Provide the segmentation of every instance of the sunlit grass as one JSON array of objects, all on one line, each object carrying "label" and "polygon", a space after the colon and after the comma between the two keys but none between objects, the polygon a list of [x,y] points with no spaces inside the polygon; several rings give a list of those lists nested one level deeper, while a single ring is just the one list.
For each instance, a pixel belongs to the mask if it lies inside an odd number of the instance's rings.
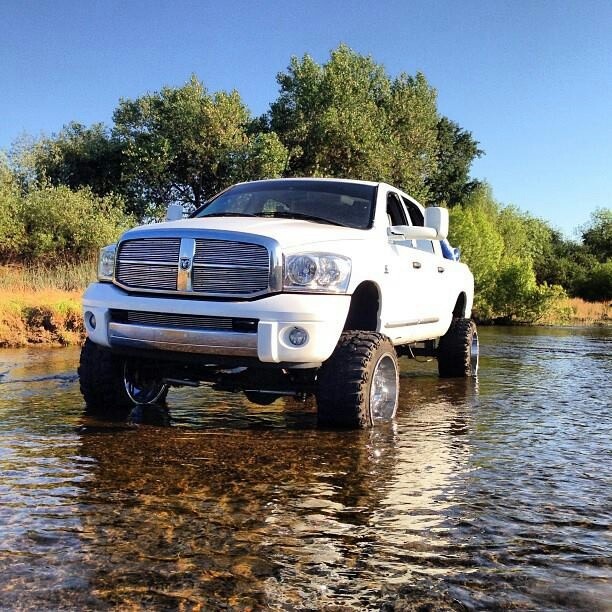
[{"label": "sunlit grass", "polygon": [[539,321],[540,324],[549,325],[579,325],[612,324],[612,303],[606,301],[598,302],[587,302],[579,298],[566,298],[556,305],[551,314]]},{"label": "sunlit grass", "polygon": [[83,291],[87,285],[95,279],[96,273],[96,263],[92,260],[75,263],[68,263],[57,266],[48,266],[42,263],[26,266],[18,266],[14,265],[0,266],[0,294],[10,291],[36,292],[50,290],[75,291]]},{"label": "sunlit grass", "polygon": [[95,265],[92,261],[81,264],[69,264],[53,268],[40,265],[30,267],[10,266],[0,266],[0,347],[16,347],[34,344],[55,345],[67,345],[81,342],[84,334],[81,312],[81,296],[84,289],[95,276]]}]

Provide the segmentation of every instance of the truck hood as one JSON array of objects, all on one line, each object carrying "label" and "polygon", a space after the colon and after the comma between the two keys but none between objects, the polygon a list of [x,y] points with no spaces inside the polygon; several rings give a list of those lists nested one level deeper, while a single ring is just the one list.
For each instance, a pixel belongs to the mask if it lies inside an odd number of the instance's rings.
[{"label": "truck hood", "polygon": [[197,218],[140,226],[125,233],[121,239],[131,238],[130,234],[138,232],[139,238],[148,231],[180,236],[181,232],[186,230],[193,231],[200,230],[204,233],[208,230],[244,233],[249,233],[274,239],[279,243],[282,248],[294,248],[303,245],[350,240],[363,240],[369,230],[362,230],[315,222],[291,219],[248,217],[211,217],[209,218]]}]

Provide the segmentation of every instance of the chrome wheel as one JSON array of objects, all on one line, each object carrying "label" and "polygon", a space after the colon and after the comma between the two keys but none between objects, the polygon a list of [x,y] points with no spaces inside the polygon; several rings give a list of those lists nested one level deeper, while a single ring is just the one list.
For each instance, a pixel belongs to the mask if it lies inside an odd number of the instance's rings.
[{"label": "chrome wheel", "polygon": [[136,404],[153,404],[162,398],[168,389],[168,385],[164,384],[160,379],[155,377],[144,368],[140,368],[131,364],[127,361],[124,366],[124,380],[125,390],[129,398]]},{"label": "chrome wheel", "polygon": [[477,376],[479,361],[479,343],[477,330],[473,332],[470,348],[470,356],[471,376]]},{"label": "chrome wheel", "polygon": [[380,357],[374,368],[370,390],[370,412],[373,425],[392,420],[395,415],[397,409],[399,386],[399,378],[396,359],[387,352]]}]

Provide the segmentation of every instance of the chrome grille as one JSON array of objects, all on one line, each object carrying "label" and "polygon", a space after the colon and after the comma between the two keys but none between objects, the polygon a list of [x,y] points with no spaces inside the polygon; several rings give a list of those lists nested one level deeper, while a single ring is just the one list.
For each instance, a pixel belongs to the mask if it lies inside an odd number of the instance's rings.
[{"label": "chrome grille", "polygon": [[246,269],[257,268],[268,269],[269,265],[269,258],[267,249],[263,246],[255,244],[249,244],[232,241],[220,240],[212,240],[196,239],[196,250],[194,260],[194,265],[231,266],[236,266]]},{"label": "chrome grille", "polygon": [[124,262],[120,260],[117,265],[116,276],[121,283],[130,287],[137,288],[143,288],[163,290],[176,290],[177,286],[178,267],[174,267]]},{"label": "chrome grille", "polygon": [[[213,238],[177,238],[154,237],[127,239],[119,245],[115,281],[129,289],[148,291],[175,292],[180,288],[182,294],[195,293],[201,295],[247,297],[261,295],[270,290],[270,254],[267,248],[261,244]],[[179,259],[188,260],[183,251],[190,242],[196,246],[192,261],[179,272]]]},{"label": "chrome grille", "polygon": [[219,268],[195,268],[193,272],[192,281],[193,290],[198,292],[225,293],[237,293],[247,295],[258,292],[265,288],[268,283],[268,274],[267,270],[263,270]]},{"label": "chrome grille", "polygon": [[177,262],[180,248],[180,238],[152,238],[150,239],[138,239],[125,241],[121,244],[118,256],[120,260],[135,260],[167,263],[170,262]]},{"label": "chrome grille", "polygon": [[265,246],[229,241],[196,239],[196,249],[193,263],[194,269],[192,275],[193,290],[199,292],[221,294],[227,293],[245,295],[261,292],[267,288],[269,281],[269,255]]}]

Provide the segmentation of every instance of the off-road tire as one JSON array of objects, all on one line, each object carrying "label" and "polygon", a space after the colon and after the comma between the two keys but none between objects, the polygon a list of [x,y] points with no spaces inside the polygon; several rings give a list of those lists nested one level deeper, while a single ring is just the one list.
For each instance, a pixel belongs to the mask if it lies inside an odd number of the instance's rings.
[{"label": "off-road tire", "polygon": [[[113,418],[119,418],[128,414],[135,404],[126,392],[124,378],[125,360],[113,354],[108,348],[97,345],[87,338],[81,350],[80,361],[78,372],[81,392],[86,404],[86,412],[92,415]],[[168,390],[166,387],[155,403],[163,404],[167,395]]]},{"label": "off-road tire", "polygon": [[[473,377],[477,375],[478,363],[478,337],[476,325],[471,319],[463,318],[454,318],[446,334],[440,338],[437,354],[439,376],[445,378]],[[475,342],[476,358],[474,358],[474,344]]]},{"label": "off-road tire", "polygon": [[332,355],[321,367],[317,376],[316,395],[318,411],[318,424],[323,427],[353,429],[366,428],[375,424],[370,405],[370,397],[373,374],[378,363],[386,356],[391,358],[395,367],[395,402],[390,420],[395,416],[397,405],[397,391],[399,387],[399,379],[396,351],[389,338],[380,333],[365,331],[347,331],[342,334]]},{"label": "off-road tire", "polygon": [[134,404],[125,391],[124,378],[124,360],[112,354],[110,350],[94,343],[87,338],[81,350],[80,361],[78,372],[81,392],[85,400],[87,413],[99,416],[118,416],[131,410]]}]

